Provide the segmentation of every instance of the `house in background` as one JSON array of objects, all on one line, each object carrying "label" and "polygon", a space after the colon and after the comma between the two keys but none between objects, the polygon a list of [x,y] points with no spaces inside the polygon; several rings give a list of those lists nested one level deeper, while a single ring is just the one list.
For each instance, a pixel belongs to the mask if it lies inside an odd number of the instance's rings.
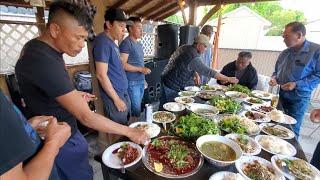
[{"label": "house in background", "polygon": [[306,35],[307,39],[308,39],[318,44],[320,44],[320,19],[318,19],[307,23],[306,26],[306,32],[307,30]]}]

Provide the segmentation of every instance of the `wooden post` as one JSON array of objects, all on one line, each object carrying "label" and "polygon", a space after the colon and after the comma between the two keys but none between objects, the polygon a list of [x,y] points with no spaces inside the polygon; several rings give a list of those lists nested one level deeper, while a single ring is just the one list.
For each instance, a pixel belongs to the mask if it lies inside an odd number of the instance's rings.
[{"label": "wooden post", "polygon": [[222,19],[221,14],[220,12],[218,19],[217,30],[214,37],[214,41],[213,54],[212,65],[211,65],[213,69],[216,69],[217,67],[218,52],[219,42],[219,37],[221,26],[221,21]]},{"label": "wooden post", "polygon": [[36,18],[37,26],[39,30],[39,35],[40,35],[44,32],[46,27],[45,24],[44,8],[45,7],[36,7],[37,11],[36,14]]},{"label": "wooden post", "polygon": [[187,21],[184,9],[184,3],[186,3],[182,0],[177,0],[177,2],[182,13],[183,19],[185,26],[187,23]]},{"label": "wooden post", "polygon": [[220,10],[221,6],[219,3],[218,5],[216,5],[211,9],[210,10],[202,19],[201,22],[197,25],[201,27],[210,19],[208,18],[210,18],[218,11]]},{"label": "wooden post", "polygon": [[189,25],[195,25],[196,23],[197,6],[197,1],[193,0],[191,2],[190,0],[189,9]]}]

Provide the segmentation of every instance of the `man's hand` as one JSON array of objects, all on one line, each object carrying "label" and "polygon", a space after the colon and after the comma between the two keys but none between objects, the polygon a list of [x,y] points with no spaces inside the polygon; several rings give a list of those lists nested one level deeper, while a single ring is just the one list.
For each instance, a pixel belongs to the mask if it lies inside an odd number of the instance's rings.
[{"label": "man's hand", "polygon": [[281,89],[283,89],[285,91],[291,91],[292,90],[296,87],[296,83],[294,82],[290,82],[286,83],[282,85],[281,84]]},{"label": "man's hand", "polygon": [[120,98],[118,98],[114,101],[114,105],[115,105],[118,111],[123,112],[125,111],[127,107],[126,106],[125,102],[119,97]]},{"label": "man's hand", "polygon": [[273,77],[272,76],[269,82],[269,85],[272,86],[276,86],[278,84],[275,78]]},{"label": "man's hand", "polygon": [[201,84],[201,78],[198,73],[195,73],[194,80],[195,85],[198,86]]},{"label": "man's hand", "polygon": [[236,84],[240,81],[235,77],[228,77],[228,82],[231,83]]},{"label": "man's hand", "polygon": [[151,141],[149,135],[144,131],[139,129],[133,128],[129,128],[128,136],[127,137],[131,139],[134,142],[138,144],[142,144],[144,145],[150,142]]},{"label": "man's hand", "polygon": [[315,123],[320,123],[320,109],[314,109],[313,111],[312,109],[310,116],[310,120]]},{"label": "man's hand", "polygon": [[140,72],[144,74],[150,74],[151,72],[151,70],[150,69],[145,67],[141,67]]},{"label": "man's hand", "polygon": [[28,121],[28,122],[36,131],[37,129],[37,128],[45,126],[43,124],[47,123],[45,122],[48,121],[54,117],[52,116],[35,116],[31,118]]},{"label": "man's hand", "polygon": [[56,144],[59,148],[62,147],[69,138],[71,135],[71,130],[70,126],[66,123],[64,122],[60,122],[58,123],[56,118],[51,118],[47,127],[45,138],[45,143],[52,143]]},{"label": "man's hand", "polygon": [[97,99],[95,95],[85,92],[81,91],[78,91],[79,93],[85,100],[87,102],[93,101]]}]

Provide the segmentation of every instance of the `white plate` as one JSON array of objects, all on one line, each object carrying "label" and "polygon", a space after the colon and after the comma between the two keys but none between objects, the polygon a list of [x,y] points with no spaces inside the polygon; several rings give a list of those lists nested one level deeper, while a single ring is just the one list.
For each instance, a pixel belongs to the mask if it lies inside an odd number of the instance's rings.
[{"label": "white plate", "polygon": [[209,180],[222,180],[228,176],[228,175],[232,175],[232,174],[237,176],[236,180],[243,180],[242,176],[238,174],[232,172],[224,171],[219,171],[221,172],[217,172],[210,176]]},{"label": "white plate", "polygon": [[[298,160],[299,158],[287,156],[279,155],[274,155],[273,157],[272,155],[271,162],[275,169],[286,177],[291,180],[295,180],[296,179],[294,175],[290,173],[288,173],[282,170],[283,169],[279,167],[276,162],[279,159],[283,159],[285,158],[291,160]],[[306,162],[311,168],[312,171],[314,175],[312,178],[316,180],[319,180],[320,178],[320,172],[317,168],[310,164],[311,163]]]},{"label": "white plate", "polygon": [[[176,118],[176,117],[173,113],[166,111],[156,111],[158,112],[154,112],[152,115],[153,119],[154,122],[161,123],[168,123],[173,122]],[[154,118],[155,115],[159,113],[162,113],[169,114],[173,117],[172,118],[166,121],[159,120]]]},{"label": "white plate", "polygon": [[[184,97],[191,97],[195,96],[196,92],[192,91],[180,91],[178,94],[179,96]],[[186,94],[188,95],[185,95]]]},{"label": "white plate", "polygon": [[[244,137],[248,139],[250,143],[254,146],[255,151],[251,153],[246,153],[243,149],[242,152],[243,150],[243,155],[257,155],[261,152],[261,148],[259,144],[252,138],[246,135],[243,135]],[[241,136],[242,135],[236,134],[228,134],[224,136],[232,140],[233,140],[237,143],[234,139],[235,139]],[[241,147],[240,144],[239,146]]]},{"label": "white plate", "polygon": [[252,91],[253,96],[254,96],[261,99],[267,100],[271,100],[273,95],[272,94],[265,91],[255,90]]},{"label": "white plate", "polygon": [[142,148],[138,145],[132,142],[126,141],[128,142],[119,142],[110,146],[103,152],[102,159],[103,163],[107,166],[114,169],[121,169],[122,167],[120,164],[121,161],[119,157],[112,153],[115,150],[119,148],[123,143],[127,143],[138,150],[139,155],[138,156],[133,162],[128,164],[123,167],[126,168],[127,168],[134,165],[135,164],[141,159],[142,155]]},{"label": "white plate", "polygon": [[[247,97],[244,101],[249,104],[254,105],[261,105],[265,104],[265,101],[262,100],[258,98],[250,97],[248,99]],[[249,101],[250,99],[257,100],[263,101],[260,103],[254,103]]]},{"label": "white plate", "polygon": [[[192,97],[177,97],[173,100],[175,100],[175,102],[183,104],[187,104],[192,103],[195,101]],[[190,102],[187,102],[184,100],[188,99]]]},{"label": "white plate", "polygon": [[245,163],[251,163],[255,161],[256,160],[263,165],[273,168],[277,177],[277,179],[281,180],[285,180],[285,177],[276,171],[276,170],[269,161],[266,160],[260,157],[254,156],[242,156],[235,164],[236,168],[241,175],[246,179],[250,180],[250,178],[246,176],[242,169]]},{"label": "white plate", "polygon": [[143,130],[151,137],[149,138],[153,138],[157,136],[158,136],[161,130],[161,129],[157,124],[145,122],[137,122],[130,124],[129,127],[134,128],[140,125],[147,125],[147,128]]},{"label": "white plate", "polygon": [[172,102],[167,102],[169,103],[165,103],[163,106],[164,109],[168,111],[175,112],[179,112],[184,110],[185,109],[185,105],[181,104],[182,103]]},{"label": "white plate", "polygon": [[196,92],[202,90],[198,87],[196,86],[188,86],[184,88],[186,91],[192,91]]},{"label": "white plate", "polygon": [[288,115],[284,114],[283,113],[284,117],[284,120],[283,121],[272,119],[272,116],[268,115],[270,114],[270,112],[266,114],[270,117],[270,118],[272,121],[284,124],[292,124],[290,125],[295,124],[297,123],[296,119],[295,119],[292,117]]},{"label": "white plate", "polygon": [[[226,94],[225,95],[232,98],[239,100],[244,101],[249,97],[247,94],[236,91],[228,91],[224,93]],[[243,97],[238,97],[241,96]]]},{"label": "white plate", "polygon": [[288,132],[288,137],[284,137],[276,136],[282,139],[291,139],[295,137],[295,135],[292,131],[285,127],[280,125],[277,125],[273,123],[263,123],[259,125],[261,130],[262,130],[262,132],[266,133],[264,134],[275,136],[275,135],[269,133],[264,130],[263,127],[268,126],[272,126],[283,129],[284,130]]},{"label": "white plate", "polygon": [[[288,142],[275,136],[267,135],[259,135],[255,137],[256,142],[258,142],[262,149],[272,154],[278,154],[292,156],[296,155],[297,152],[294,146]],[[270,139],[270,143],[268,144],[272,145],[276,142],[278,142],[278,144],[284,146],[282,147],[289,148],[286,150],[288,150],[287,154],[285,154],[282,152],[277,151],[273,150],[271,150],[267,147],[261,144],[261,140],[265,139],[266,138]]]},{"label": "white plate", "polygon": [[246,118],[255,122],[266,123],[266,122],[270,122],[271,120],[266,114],[256,111],[251,110],[251,112],[260,114],[266,116],[263,118],[254,120],[249,118],[246,116],[244,115],[249,111],[244,111],[240,114],[244,117],[246,117]]}]

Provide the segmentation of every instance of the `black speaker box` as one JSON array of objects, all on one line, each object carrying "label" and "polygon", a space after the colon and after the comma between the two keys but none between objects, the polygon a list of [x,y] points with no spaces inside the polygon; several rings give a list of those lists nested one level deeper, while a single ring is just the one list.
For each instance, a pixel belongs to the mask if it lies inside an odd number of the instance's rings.
[{"label": "black speaker box", "polygon": [[157,28],[158,42],[157,46],[156,57],[160,59],[166,59],[170,58],[171,54],[177,49],[178,45],[178,33],[179,27],[178,25],[170,24],[166,24],[162,25],[159,25]]},{"label": "black speaker box", "polygon": [[199,31],[199,27],[190,25],[184,25],[186,26],[181,26],[180,29],[179,35],[180,41],[179,46],[186,44],[192,45],[194,41],[194,38],[198,35],[200,30]]}]

